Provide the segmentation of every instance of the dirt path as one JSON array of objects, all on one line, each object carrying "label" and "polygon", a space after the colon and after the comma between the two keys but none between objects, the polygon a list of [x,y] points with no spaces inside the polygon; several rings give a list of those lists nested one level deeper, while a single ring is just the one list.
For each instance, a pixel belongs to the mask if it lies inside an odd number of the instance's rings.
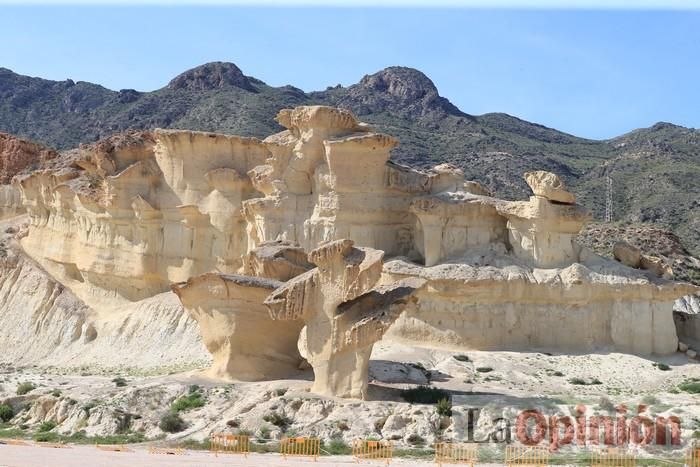
[{"label": "dirt path", "polygon": [[[338,456],[330,458],[320,458],[315,462],[310,459],[284,459],[274,454],[250,454],[247,458],[236,455],[215,456],[207,452],[189,451],[182,455],[151,454],[144,448],[132,448],[131,452],[112,452],[100,450],[93,446],[71,446],[67,448],[50,448],[31,445],[24,446],[0,445],[0,467],[89,467],[116,466],[131,467],[136,466],[161,467],[190,466],[204,467],[213,466],[247,466],[262,467],[287,466],[328,467],[357,465],[350,456]],[[434,462],[397,459],[392,461],[391,465],[401,465],[421,467],[435,466]],[[381,462],[364,463],[364,465],[385,465]]]}]

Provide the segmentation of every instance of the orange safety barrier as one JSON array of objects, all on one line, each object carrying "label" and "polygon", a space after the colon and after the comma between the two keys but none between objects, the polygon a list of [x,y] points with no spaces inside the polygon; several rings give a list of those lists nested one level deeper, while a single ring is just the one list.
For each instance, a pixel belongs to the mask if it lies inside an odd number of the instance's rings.
[{"label": "orange safety barrier", "polygon": [[16,439],[0,439],[0,444],[10,445],[21,446],[29,446],[29,443],[25,441]]},{"label": "orange safety barrier", "polygon": [[152,446],[148,449],[149,454],[156,454],[179,455],[185,455],[186,451],[182,448],[178,448],[156,447]]},{"label": "orange safety barrier", "polygon": [[40,442],[39,442],[38,442],[34,445],[46,448],[54,448],[63,449],[70,448],[72,447],[63,443]]},{"label": "orange safety barrier", "polygon": [[317,438],[297,437],[295,438],[283,438],[280,443],[280,453],[285,459],[288,457],[310,457],[316,460],[320,454],[320,440]]},{"label": "orange safety barrier", "polygon": [[438,443],[435,447],[435,461],[437,465],[441,467],[444,464],[463,464],[473,467],[478,460],[478,445],[467,443]]},{"label": "orange safety barrier", "polygon": [[388,441],[364,440],[354,440],[352,446],[352,453],[355,460],[358,463],[363,460],[380,460],[385,461],[387,465],[390,463],[393,455],[393,445]]},{"label": "orange safety barrier", "polygon": [[546,466],[549,462],[549,451],[546,447],[534,446],[507,446],[505,453],[505,462],[507,466]]},{"label": "orange safety barrier", "polygon": [[700,467],[700,442],[694,441],[689,447],[687,451],[686,460],[686,465],[689,467]]},{"label": "orange safety barrier", "polygon": [[210,450],[218,457],[218,453],[233,454],[241,454],[247,457],[249,450],[249,436],[245,435],[235,435],[227,433],[212,433],[210,437]]},{"label": "orange safety barrier", "polygon": [[132,450],[127,447],[123,445],[103,445],[95,444],[96,448],[100,450],[114,452],[133,452]]},{"label": "orange safety barrier", "polygon": [[612,448],[604,448],[593,453],[592,467],[636,467],[636,454],[631,452],[624,451]]}]

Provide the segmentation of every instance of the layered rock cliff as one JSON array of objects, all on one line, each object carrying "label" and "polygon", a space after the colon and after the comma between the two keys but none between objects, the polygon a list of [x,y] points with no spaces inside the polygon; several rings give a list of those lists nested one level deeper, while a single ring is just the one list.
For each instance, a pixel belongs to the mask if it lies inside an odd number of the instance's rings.
[{"label": "layered rock cliff", "polygon": [[[278,377],[293,371],[304,356],[314,367],[318,392],[364,398],[370,346],[386,332],[390,338],[433,347],[515,349],[545,347],[568,351],[607,349],[643,354],[675,352],[678,340],[672,317],[672,301],[697,289],[668,279],[647,268],[638,269],[599,256],[576,243],[576,236],[591,216],[556,175],[538,170],[524,174],[533,194],[526,202],[497,199],[478,182],[465,182],[462,171],[446,163],[424,171],[390,163],[390,152],[399,142],[370,128],[345,110],[318,105],[281,110],[276,120],[286,129],[263,140],[208,133],[174,130],[126,133],[81,148],[46,170],[16,177],[14,184],[21,193],[30,221],[20,243],[24,251],[93,311],[96,323],[109,323],[124,310],[138,310],[147,303],[171,303],[171,285],[191,315],[181,321],[188,333],[195,319],[214,361],[211,374],[222,378],[255,379]],[[410,291],[411,306],[402,314],[407,299],[396,291]],[[133,316],[145,330],[151,317]]]}]

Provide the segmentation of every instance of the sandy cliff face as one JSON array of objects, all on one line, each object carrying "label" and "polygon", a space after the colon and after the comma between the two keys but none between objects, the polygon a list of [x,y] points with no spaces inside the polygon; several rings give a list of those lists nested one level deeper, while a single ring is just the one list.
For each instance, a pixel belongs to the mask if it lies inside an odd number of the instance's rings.
[{"label": "sandy cliff face", "polygon": [[245,172],[262,162],[268,153],[258,140],[184,131],[158,131],[117,136],[92,147],[83,147],[81,157],[68,168],[29,175],[18,179],[16,184],[22,192],[30,217],[29,233],[21,244],[29,254],[61,279],[67,278],[76,282],[74,291],[88,302],[91,296],[102,295],[109,299],[135,301],[169,290],[169,284],[212,270],[234,272],[241,266],[240,257],[246,251],[245,230],[240,211],[241,202],[254,193]]},{"label": "sandy cliff face", "polygon": [[[192,337],[194,319],[213,358],[212,375],[226,378],[255,379],[274,377],[293,371],[303,356],[314,367],[318,392],[364,398],[370,346],[384,335],[426,346],[464,348],[517,348],[548,347],[563,350],[613,349],[635,353],[674,353],[678,341],[671,314],[673,300],[696,290],[692,286],[671,282],[649,265],[640,269],[598,256],[576,243],[576,236],[591,216],[555,174],[538,171],[524,174],[533,195],[526,201],[499,200],[476,182],[466,182],[461,171],[445,163],[423,172],[388,162],[397,140],[376,132],[345,110],[315,106],[282,110],[277,119],[286,130],[262,140],[190,131],[160,130],[119,135],[81,149],[49,169],[15,178],[30,220],[20,244],[26,253],[89,308],[99,337],[128,319],[135,331],[116,334],[131,342],[163,339],[163,359],[175,358],[175,340],[185,342],[181,354],[201,358],[201,343]],[[410,289],[411,307],[388,302],[396,291]],[[372,281],[351,272],[367,262]],[[172,283],[192,318],[185,316],[170,288]],[[354,245],[327,257],[323,253],[345,244]],[[408,281],[411,287],[396,286],[396,281]]]},{"label": "sandy cliff face", "polygon": [[171,294],[161,294],[133,304],[116,308],[92,308],[73,294],[66,285],[56,280],[20,250],[13,237],[23,218],[15,218],[0,223],[2,249],[0,263],[0,361],[17,366],[35,364],[49,366],[98,369],[133,368],[139,371],[161,371],[165,368],[189,368],[205,365],[211,360],[202,344],[196,324],[183,309],[178,300]]},{"label": "sandy cliff face", "polygon": [[11,185],[11,181],[14,176],[24,171],[37,169],[59,155],[54,150],[26,140],[4,133],[0,133],[0,219],[14,216],[24,212],[19,191]]}]

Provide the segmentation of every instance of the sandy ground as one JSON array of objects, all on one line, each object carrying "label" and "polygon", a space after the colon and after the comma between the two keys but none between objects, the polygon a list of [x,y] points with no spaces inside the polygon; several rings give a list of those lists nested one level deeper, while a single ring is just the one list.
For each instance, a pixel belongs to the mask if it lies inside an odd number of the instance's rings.
[{"label": "sandy ground", "polygon": [[[523,409],[536,408],[548,413],[567,416],[578,403],[586,406],[589,415],[611,413],[613,406],[626,405],[632,418],[643,405],[648,415],[681,418],[683,446],[700,435],[700,396],[677,390],[678,385],[689,378],[700,378],[700,363],[680,353],[664,357],[645,357],[608,352],[589,354],[561,354],[534,351],[522,352],[447,351],[412,347],[383,341],[376,346],[370,366],[370,397],[366,402],[320,397],[308,392],[312,374],[307,371],[295,379],[252,383],[227,383],[208,379],[200,370],[152,377],[116,370],[110,373],[84,371],[80,374],[55,368],[0,366],[0,402],[7,400],[16,406],[17,417],[0,429],[20,431],[12,437],[31,439],[45,420],[56,420],[59,424],[50,432],[65,435],[81,431],[88,437],[112,435],[125,412],[133,414],[127,432],[143,434],[146,440],[163,445],[177,446],[187,440],[203,440],[211,433],[246,431],[257,444],[274,443],[286,433],[265,418],[277,414],[288,418],[287,436],[316,436],[328,440],[340,437],[347,443],[370,437],[392,441],[396,449],[432,447],[438,425],[445,440],[465,440],[457,425],[464,422],[466,408],[481,408],[484,429],[477,427],[475,439],[485,439],[491,418],[502,414],[511,420]],[[168,466],[185,465],[326,466],[354,464],[351,457],[322,457],[318,461],[281,459],[277,454],[216,457],[206,452],[189,451],[183,456],[149,454],[145,445],[131,445],[132,453],[103,452],[88,444],[64,449],[0,445],[0,466],[76,466],[125,465]],[[400,389],[425,384],[451,391],[454,412],[450,426],[443,428],[433,405],[409,404],[402,399]],[[205,406],[180,412],[187,424],[186,430],[173,434],[162,433],[158,425],[162,413],[194,384],[199,386],[206,400]],[[32,382],[38,387],[24,396],[16,396],[16,388],[23,382]],[[429,460],[413,461],[397,458],[392,465],[436,465]],[[124,377],[126,386],[116,387],[113,377]],[[419,445],[411,443],[411,437],[423,438]],[[661,452],[679,458],[682,452]],[[659,363],[669,365],[666,370],[659,369]],[[655,455],[651,453],[640,453],[640,458]],[[587,384],[573,384],[575,378]]]},{"label": "sandy ground", "polygon": [[[324,467],[358,465],[350,456],[337,456],[330,459],[321,457],[316,461],[309,459],[285,459],[275,454],[251,454],[247,457],[235,455],[217,456],[204,452],[188,451],[183,455],[151,454],[145,449],[135,449],[131,452],[105,452],[90,446],[76,446],[61,449],[32,446],[18,446],[0,445],[0,467],[42,467],[46,466],[57,467],[140,466],[252,466],[260,467],[265,466],[311,466]],[[435,466],[433,462],[396,459],[391,461],[391,465],[409,465],[419,467]],[[366,462],[365,465],[383,465],[382,461]],[[494,464],[479,464],[484,466]]]}]

